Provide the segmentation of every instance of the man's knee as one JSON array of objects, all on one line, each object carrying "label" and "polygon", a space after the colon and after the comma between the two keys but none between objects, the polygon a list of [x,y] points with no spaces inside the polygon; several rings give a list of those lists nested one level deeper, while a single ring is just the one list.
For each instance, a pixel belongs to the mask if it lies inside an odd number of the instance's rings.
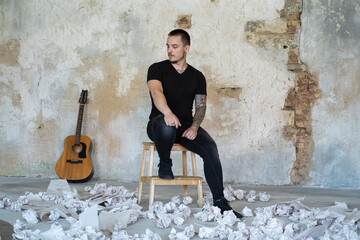
[{"label": "man's knee", "polygon": [[167,139],[170,138],[174,138],[176,135],[176,130],[175,128],[171,126],[167,126],[164,120],[164,119],[163,115],[159,115],[152,120],[154,125],[153,131],[154,135],[157,135],[158,137]]}]

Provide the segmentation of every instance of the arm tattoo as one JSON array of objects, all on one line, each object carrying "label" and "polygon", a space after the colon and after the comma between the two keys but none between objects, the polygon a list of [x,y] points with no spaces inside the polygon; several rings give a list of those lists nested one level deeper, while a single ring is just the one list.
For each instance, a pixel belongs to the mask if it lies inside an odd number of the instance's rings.
[{"label": "arm tattoo", "polygon": [[196,127],[196,129],[198,129],[204,118],[206,110],[206,95],[200,94],[196,94],[195,97],[195,112],[193,120],[192,126]]}]

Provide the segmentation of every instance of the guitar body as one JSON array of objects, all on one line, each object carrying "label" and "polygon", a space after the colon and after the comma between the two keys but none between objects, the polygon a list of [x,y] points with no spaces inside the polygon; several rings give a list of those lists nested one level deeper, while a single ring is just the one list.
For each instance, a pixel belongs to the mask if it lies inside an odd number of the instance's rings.
[{"label": "guitar body", "polygon": [[56,172],[59,177],[67,180],[71,182],[85,182],[91,179],[94,173],[92,164],[89,153],[90,152],[91,142],[90,138],[86,136],[80,136],[80,143],[76,145],[75,135],[71,135],[66,138],[64,142],[64,151],[57,163],[56,168]]}]

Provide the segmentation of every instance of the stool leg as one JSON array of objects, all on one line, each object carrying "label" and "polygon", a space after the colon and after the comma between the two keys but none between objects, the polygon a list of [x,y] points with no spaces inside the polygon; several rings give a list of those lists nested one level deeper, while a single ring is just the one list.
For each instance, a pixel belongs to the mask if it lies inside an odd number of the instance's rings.
[{"label": "stool leg", "polygon": [[[183,176],[187,176],[187,160],[186,151],[182,151],[182,155],[183,167]],[[188,194],[188,186],[186,185],[184,185],[184,196],[186,197]]]},{"label": "stool leg", "polygon": [[142,186],[142,181],[141,177],[144,176],[144,172],[146,159],[146,151],[145,147],[143,148],[142,159],[140,171],[139,183],[138,190],[138,196],[137,203],[140,204],[141,202]]},{"label": "stool leg", "polygon": [[194,152],[191,152],[192,167],[193,175],[193,176],[197,176],[197,172],[196,161],[196,157]]},{"label": "stool leg", "polygon": [[202,186],[202,182],[203,181],[199,180],[198,187],[198,193],[199,207],[202,208],[203,206],[203,195]]},{"label": "stool leg", "polygon": [[152,175],[153,163],[154,155],[154,151],[155,147],[154,146],[150,146],[150,152],[149,161],[148,172],[148,176],[151,177]]},{"label": "stool leg", "polygon": [[154,200],[154,189],[155,187],[154,182],[155,181],[151,180],[150,185],[149,201],[149,207],[151,206]]}]

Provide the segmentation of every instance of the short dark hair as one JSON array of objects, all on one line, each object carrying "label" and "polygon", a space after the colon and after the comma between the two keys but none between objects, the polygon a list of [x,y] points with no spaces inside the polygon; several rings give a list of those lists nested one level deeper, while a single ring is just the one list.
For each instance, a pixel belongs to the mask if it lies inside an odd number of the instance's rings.
[{"label": "short dark hair", "polygon": [[181,36],[181,39],[184,45],[184,46],[189,45],[190,45],[190,36],[185,30],[181,29],[174,29],[176,30],[172,30],[168,35],[169,36]]}]

